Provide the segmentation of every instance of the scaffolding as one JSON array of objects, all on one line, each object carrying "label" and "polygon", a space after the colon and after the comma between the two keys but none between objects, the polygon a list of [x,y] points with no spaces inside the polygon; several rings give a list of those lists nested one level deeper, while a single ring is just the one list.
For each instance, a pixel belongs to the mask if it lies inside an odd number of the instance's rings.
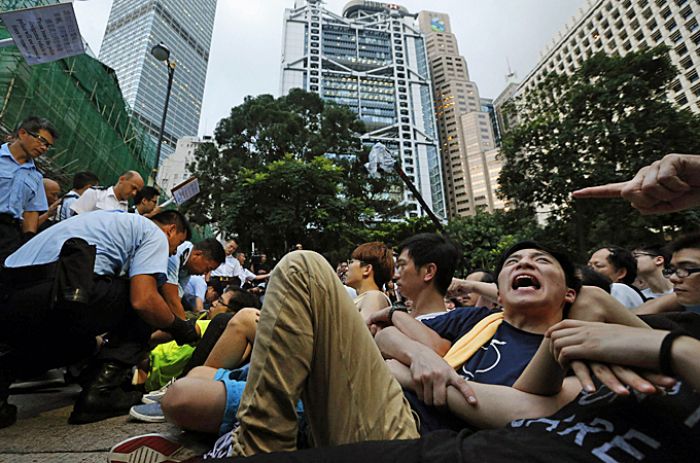
[{"label": "scaffolding", "polygon": [[[97,60],[86,55],[77,56],[41,65],[28,66],[16,47],[0,48],[0,136],[12,132],[24,118],[30,115],[45,117],[55,125],[59,136],[54,149],[42,157],[40,168],[51,171],[52,176],[62,180],[77,171],[88,170],[98,175],[103,185],[115,183],[120,174],[128,170],[138,171],[146,179],[155,163],[156,151],[155,142],[140,122],[133,116],[124,100],[114,71]],[[0,39],[9,37],[7,30],[0,23]]]}]

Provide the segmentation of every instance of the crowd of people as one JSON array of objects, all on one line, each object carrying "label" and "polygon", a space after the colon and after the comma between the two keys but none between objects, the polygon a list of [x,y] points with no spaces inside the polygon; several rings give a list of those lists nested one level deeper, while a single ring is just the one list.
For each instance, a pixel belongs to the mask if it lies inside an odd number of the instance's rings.
[{"label": "crowd of people", "polygon": [[[172,423],[181,429],[209,436],[212,450],[200,456],[166,435],[142,435],[114,444],[109,461],[190,461],[245,458],[252,461],[515,461],[693,461],[700,432],[700,232],[681,236],[669,243],[641,243],[632,250],[610,244],[593,251],[586,263],[575,264],[564,252],[533,241],[516,242],[503,253],[496,267],[455,276],[460,252],[444,234],[416,234],[392,248],[381,242],[359,243],[347,261],[330,263],[320,254],[297,246],[277,262],[260,253],[249,263],[236,238],[223,243],[212,238],[193,243],[187,218],[176,210],[158,209],[158,189],[146,186],[138,172],[125,172],[114,186],[100,189],[98,177],[86,171],[75,175],[72,190],[65,195],[38,172],[33,160],[47,151],[59,135],[47,120],[29,117],[0,149],[0,256],[0,428],[14,424],[18,410],[9,400],[11,382],[57,368],[79,369],[76,380],[82,387],[68,422],[82,424],[128,414],[135,420]],[[672,154],[644,168],[632,180],[573,192],[575,197],[622,197],[643,213],[662,213],[700,206],[700,156]]]}]

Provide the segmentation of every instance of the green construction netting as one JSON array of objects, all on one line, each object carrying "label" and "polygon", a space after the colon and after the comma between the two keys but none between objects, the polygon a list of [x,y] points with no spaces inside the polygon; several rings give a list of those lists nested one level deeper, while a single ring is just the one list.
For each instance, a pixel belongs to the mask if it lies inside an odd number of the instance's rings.
[{"label": "green construction netting", "polygon": [[[90,170],[98,175],[102,184],[108,185],[115,181],[122,172],[129,170],[139,171],[146,179],[155,161],[156,151],[155,143],[140,122],[131,116],[121,93],[114,71],[93,58],[85,55],[64,59],[48,64],[29,66],[22,57],[16,47],[0,48],[0,132],[8,133],[14,129],[22,119],[30,115],[46,117],[55,125],[60,137],[57,141],[53,150],[45,156],[49,170],[55,170],[59,177],[79,171]],[[0,39],[10,35],[0,23]]]}]

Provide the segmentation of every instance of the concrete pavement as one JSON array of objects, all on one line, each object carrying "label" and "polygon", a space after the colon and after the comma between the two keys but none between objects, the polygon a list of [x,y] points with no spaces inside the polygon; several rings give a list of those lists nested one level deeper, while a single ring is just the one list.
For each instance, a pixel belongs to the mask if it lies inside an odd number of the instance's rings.
[{"label": "concrete pavement", "polygon": [[0,430],[0,463],[44,463],[69,462],[104,463],[110,448],[116,443],[131,436],[148,433],[160,433],[179,434],[178,428],[166,423],[160,424],[132,422],[128,416],[121,416],[95,423],[83,425],[68,425],[67,420],[79,391],[78,385],[59,385],[36,389],[14,390],[9,402],[18,406],[19,410],[17,424]]}]

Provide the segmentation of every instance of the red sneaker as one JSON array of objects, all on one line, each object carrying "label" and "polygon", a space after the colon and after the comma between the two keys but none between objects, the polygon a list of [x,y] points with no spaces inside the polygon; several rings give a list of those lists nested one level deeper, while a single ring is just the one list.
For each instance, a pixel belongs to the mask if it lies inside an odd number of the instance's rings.
[{"label": "red sneaker", "polygon": [[182,444],[165,435],[159,434],[143,434],[145,435],[136,436],[129,438],[115,445],[110,451],[108,458],[109,463],[178,463],[183,462],[193,457],[197,456],[195,452],[187,448]]}]

